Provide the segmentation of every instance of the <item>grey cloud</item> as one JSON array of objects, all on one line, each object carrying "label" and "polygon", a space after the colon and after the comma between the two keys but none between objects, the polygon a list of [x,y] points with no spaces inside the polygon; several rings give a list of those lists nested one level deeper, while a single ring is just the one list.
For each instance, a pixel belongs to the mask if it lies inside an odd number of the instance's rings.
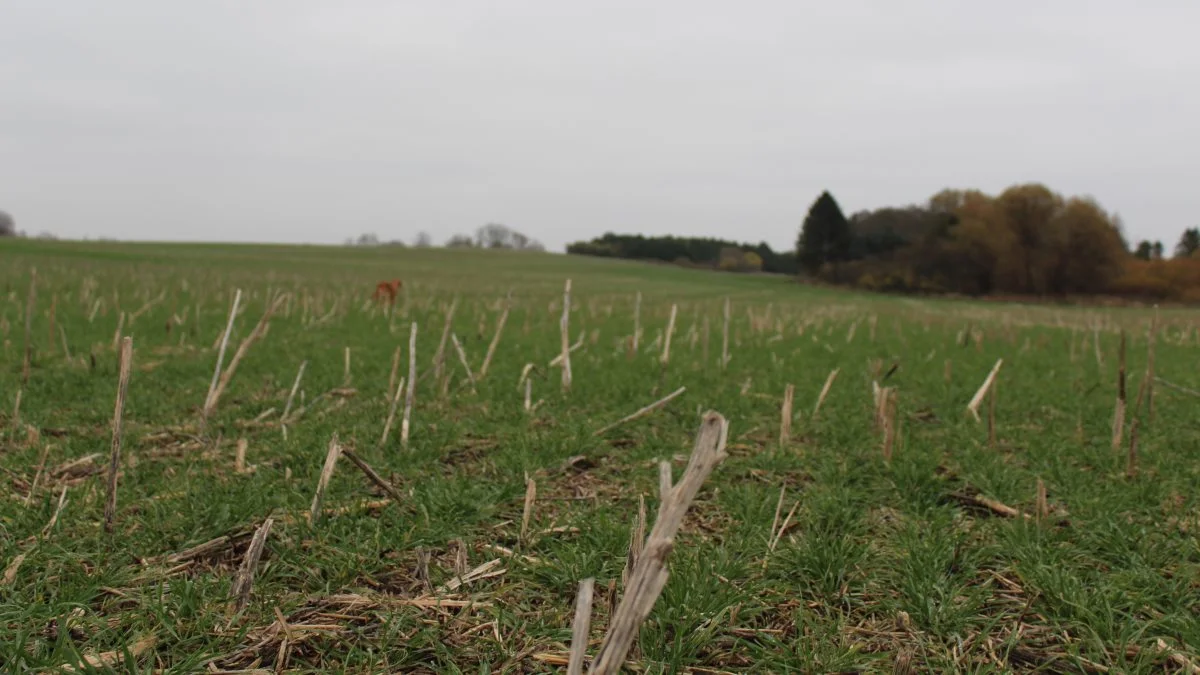
[{"label": "grey cloud", "polygon": [[1011,183],[1037,179],[1060,191],[1091,194],[1124,217],[1131,236],[1173,240],[1195,222],[1197,169],[1200,57],[1191,34],[1200,21],[1200,5],[1187,0],[1133,4],[1113,0],[991,3],[861,0],[835,2],[455,2],[435,3],[282,1],[177,3],[9,0],[0,11],[0,202],[27,230],[128,238],[337,242],[365,231],[411,240],[422,229],[444,237],[493,221],[505,222],[554,247],[609,230],[725,236],[790,248],[805,208],[828,187],[849,211],[921,200],[947,185],[998,191]]}]

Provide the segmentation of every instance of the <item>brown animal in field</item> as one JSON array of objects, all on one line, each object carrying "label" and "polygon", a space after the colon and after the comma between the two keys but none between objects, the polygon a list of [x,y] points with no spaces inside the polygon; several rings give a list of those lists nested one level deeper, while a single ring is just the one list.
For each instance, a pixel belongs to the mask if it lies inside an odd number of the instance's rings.
[{"label": "brown animal in field", "polygon": [[402,286],[402,281],[398,279],[394,279],[389,281],[380,281],[377,285],[373,295],[373,300],[377,302],[382,302],[386,299],[389,304],[394,306],[397,293]]}]

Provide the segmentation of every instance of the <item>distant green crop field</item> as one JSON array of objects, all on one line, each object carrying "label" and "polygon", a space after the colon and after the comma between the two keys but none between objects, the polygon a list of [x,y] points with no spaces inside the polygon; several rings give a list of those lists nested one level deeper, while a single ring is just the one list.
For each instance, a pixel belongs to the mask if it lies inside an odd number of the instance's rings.
[{"label": "distant green crop field", "polygon": [[[0,240],[0,662],[5,673],[88,668],[121,672],[562,672],[567,661],[578,584],[596,580],[587,654],[596,655],[621,600],[641,504],[648,534],[660,510],[660,461],[683,483],[703,412],[716,411],[728,421],[727,456],[704,481],[684,518],[667,561],[671,575],[624,659],[637,672],[1179,672],[1200,661],[1200,447],[1195,415],[1200,387],[1198,324],[1187,311],[1103,310],[864,295],[803,286],[783,277],[732,275],[646,264],[543,254],[467,250],[52,242]],[[104,526],[122,337],[133,342],[111,533]],[[416,373],[407,443],[402,442],[405,391],[384,436],[399,379],[409,380],[409,338],[416,325]],[[203,415],[231,305],[240,289],[239,309],[222,359],[224,389]],[[571,279],[569,390],[560,368],[564,283]],[[375,283],[397,277],[405,283],[393,309],[371,302]],[[976,421],[966,406],[1000,358],[993,399],[982,398]],[[332,441],[342,450],[315,506],[313,502]],[[596,433],[681,388],[686,389],[654,411]],[[1125,414],[1114,412],[1124,360]],[[260,560],[248,555],[253,534],[264,534]],[[795,397],[785,426],[782,404],[790,385]],[[371,480],[346,451],[379,474]],[[818,414],[816,399],[836,370]]]}]

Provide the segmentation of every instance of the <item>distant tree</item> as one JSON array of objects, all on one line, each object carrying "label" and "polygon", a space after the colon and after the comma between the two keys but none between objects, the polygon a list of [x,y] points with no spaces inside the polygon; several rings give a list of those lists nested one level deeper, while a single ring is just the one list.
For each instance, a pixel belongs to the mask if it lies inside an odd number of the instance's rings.
[{"label": "distant tree", "polygon": [[914,206],[904,208],[888,207],[856,213],[850,219],[850,228],[853,235],[850,258],[855,259],[871,256],[886,256],[907,245],[920,242],[928,237],[944,235],[956,219],[951,213]]},{"label": "distant tree", "polygon": [[413,245],[417,248],[428,248],[432,246],[432,237],[428,232],[422,231],[417,234]]},{"label": "distant tree", "polygon": [[958,224],[952,228],[949,234],[948,255],[942,258],[943,267],[939,270],[948,281],[948,287],[972,294],[986,294],[1000,289],[1000,269],[1004,257],[1016,245],[1015,236],[1008,228],[1003,226],[1004,220],[997,207],[995,199],[979,191],[964,192],[961,203],[953,213]]},{"label": "distant tree", "polygon": [[737,247],[729,246],[721,249],[718,260],[717,268],[723,271],[738,272],[760,272],[763,268],[763,261],[760,255],[753,251],[745,251]]},{"label": "distant tree", "polygon": [[1164,255],[1164,246],[1161,241],[1155,241],[1152,246],[1152,255],[1153,259],[1158,260],[1163,259]]},{"label": "distant tree", "polygon": [[1143,240],[1138,242],[1134,252],[1135,257],[1142,260],[1151,260],[1153,256],[1153,247],[1150,241]]},{"label": "distant tree", "polygon": [[766,269],[767,262],[775,257],[775,253],[766,242],[761,242],[751,249],[760,257],[758,258],[763,261],[764,269]]},{"label": "distant tree", "polygon": [[963,207],[967,200],[978,193],[975,191],[968,191],[953,189],[945,189],[929,198],[927,206],[928,210],[937,213],[955,215],[959,209]]},{"label": "distant tree", "polygon": [[728,246],[722,248],[718,255],[717,267],[721,270],[726,271],[743,271],[744,265],[743,251],[736,247]]},{"label": "distant tree", "polygon": [[996,198],[997,213],[1003,218],[999,224],[1013,234],[1016,243],[1001,261],[1001,275],[1009,287],[1020,293],[1042,294],[1050,290],[1047,275],[1052,250],[1058,233],[1051,223],[1063,208],[1063,198],[1039,183],[1018,184],[1007,189]]},{"label": "distant tree", "polygon": [[540,243],[524,234],[502,224],[490,223],[481,227],[476,231],[475,240],[475,245],[480,248],[525,250],[533,250],[540,251],[545,249]]},{"label": "distant tree", "polygon": [[[764,242],[754,245],[709,238],[681,237],[668,236],[658,237],[630,234],[616,234],[609,232],[590,241],[569,243],[566,247],[567,254],[639,260],[655,260],[682,265],[721,268],[722,250],[735,249],[745,263],[743,252],[754,252],[761,261],[761,269],[766,272],[782,274],[793,274],[797,272],[795,252],[775,252]],[[544,250],[535,242],[528,245],[527,250]]]},{"label": "distant tree", "polygon": [[9,237],[16,236],[16,232],[15,221],[11,215],[6,212],[0,210],[0,237]]},{"label": "distant tree", "polygon": [[[924,207],[882,208],[872,212],[856,214],[851,220],[854,245],[845,280],[875,288],[895,290],[950,291],[975,295],[996,292],[1023,294],[1071,294],[1103,292],[1121,272],[1129,257],[1116,219],[1089,198],[1066,198],[1036,184],[1014,186],[996,198],[974,190],[945,190],[930,198]],[[1154,255],[1151,244],[1146,255]]]},{"label": "distant tree", "polygon": [[359,236],[355,242],[356,245],[361,246],[378,246],[380,242],[378,236],[373,233],[364,233]]},{"label": "distant tree", "polygon": [[475,241],[470,236],[459,234],[458,235],[454,235],[448,239],[445,245],[446,248],[475,248]]},{"label": "distant tree", "polygon": [[511,248],[511,238],[512,232],[507,226],[495,223],[489,223],[479,228],[476,232],[475,242],[478,247],[483,248]]},{"label": "distant tree", "polygon": [[1128,240],[1125,234],[1124,222],[1118,213],[1113,213],[1111,219],[1114,226],[1117,231],[1122,248],[1127,254],[1130,253],[1130,248]]},{"label": "distant tree", "polygon": [[1200,228],[1189,228],[1183,232],[1175,248],[1174,253],[1174,257],[1190,257],[1198,250],[1200,250]]},{"label": "distant tree", "polygon": [[852,242],[852,235],[850,225],[840,207],[834,198],[828,191],[824,191],[812,205],[803,223],[797,243],[797,258],[801,268],[814,275],[824,264],[831,264],[833,271],[833,281],[837,281],[837,264],[848,259]]},{"label": "distant tree", "polygon": [[1056,248],[1051,251],[1046,275],[1051,292],[1073,294],[1102,292],[1122,271],[1128,255],[1114,221],[1100,206],[1091,199],[1075,197],[1065,200],[1063,209],[1054,222]]}]

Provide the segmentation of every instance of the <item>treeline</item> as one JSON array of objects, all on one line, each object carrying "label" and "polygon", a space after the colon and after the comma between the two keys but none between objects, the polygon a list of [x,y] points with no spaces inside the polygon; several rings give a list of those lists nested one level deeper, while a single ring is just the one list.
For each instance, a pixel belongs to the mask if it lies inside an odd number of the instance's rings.
[{"label": "treeline", "polygon": [[502,224],[490,223],[478,228],[473,238],[466,235],[454,235],[444,244],[448,248],[474,248],[518,250],[544,252],[544,246],[538,241]]},{"label": "treeline", "polygon": [[568,254],[640,260],[656,260],[691,267],[700,267],[737,272],[761,272],[795,274],[798,269],[794,252],[776,253],[766,242],[753,245],[712,238],[629,235],[607,233],[590,241],[569,244],[566,249]]},{"label": "treeline", "polygon": [[[5,238],[31,238],[24,230],[18,230],[15,219],[7,212],[0,210],[0,239]],[[49,232],[43,231],[32,237],[43,240],[56,240],[57,236]]]},{"label": "treeline", "polygon": [[[543,252],[545,247],[538,241],[502,224],[489,223],[477,229],[474,236],[459,234],[453,235],[445,241],[444,248],[471,248],[504,249]],[[344,245],[368,247],[386,246],[403,248],[408,246],[406,242],[397,239],[385,241],[373,233],[365,233],[356,238],[347,238]],[[429,248],[434,247],[433,237],[427,232],[423,231],[417,234],[412,244],[413,248]]]},{"label": "treeline", "polygon": [[1035,296],[1120,295],[1149,299],[1200,300],[1200,259],[1193,255],[1200,247],[1200,230],[1185,231],[1173,259],[1164,259],[1162,243],[1142,242],[1131,252],[1118,218],[1087,197],[1059,195],[1041,184],[1019,184],[993,196],[976,190],[943,190],[921,205],[882,208],[845,217],[833,196],[825,191],[813,204],[800,231],[796,257],[806,274],[831,282],[875,290],[977,295],[1002,294]]}]

